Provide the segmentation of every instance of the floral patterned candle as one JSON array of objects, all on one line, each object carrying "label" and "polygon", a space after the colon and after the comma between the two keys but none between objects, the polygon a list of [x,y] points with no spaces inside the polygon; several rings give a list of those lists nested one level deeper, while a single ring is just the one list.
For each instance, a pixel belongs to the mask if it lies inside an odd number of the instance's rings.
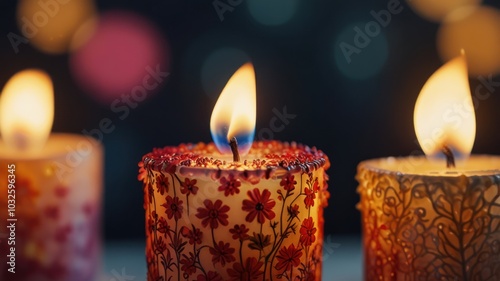
[{"label": "floral patterned candle", "polygon": [[[474,112],[468,84],[465,58],[463,54],[439,69],[428,81],[423,88],[415,106],[415,126],[418,139],[428,157],[419,156],[379,159],[362,162],[358,167],[359,192],[361,199],[359,206],[362,216],[364,253],[365,257],[365,280],[500,280],[500,157],[483,155],[467,157],[473,146],[475,131]],[[439,160],[431,157],[441,152],[446,156],[446,160]]]},{"label": "floral patterned candle", "polygon": [[65,134],[49,134],[53,117],[53,108],[52,85],[49,76],[41,71],[28,70],[16,74],[6,85],[0,99],[0,128],[3,139],[0,143],[0,195],[0,254],[0,280],[25,281],[94,281],[100,268],[100,239],[99,222],[102,176],[102,148],[97,141],[81,136]]},{"label": "floral patterned candle", "polygon": [[[211,125],[215,143],[184,144],[179,146],[156,149],[145,155],[140,163],[139,179],[144,183],[144,207],[146,211],[146,253],[149,281],[167,280],[321,280],[321,259],[323,239],[323,211],[328,199],[326,170],[329,166],[328,158],[319,150],[305,146],[274,141],[252,142],[255,120],[255,101],[250,98],[255,95],[255,85],[252,66],[247,64],[235,73],[224,89],[214,109]],[[253,108],[245,115],[238,110],[248,111],[248,107]],[[235,129],[233,122],[240,122],[240,127]],[[243,141],[237,147],[235,139]]]},{"label": "floral patterned candle", "polygon": [[325,171],[329,166],[328,158],[319,150],[300,145],[275,142],[255,142],[249,153],[249,159],[239,163],[222,160],[214,144],[183,145],[158,149],[144,156],[138,178],[143,181],[145,198],[146,220],[148,280],[186,280],[321,280],[321,258],[323,239],[323,209],[327,203],[328,196]]}]

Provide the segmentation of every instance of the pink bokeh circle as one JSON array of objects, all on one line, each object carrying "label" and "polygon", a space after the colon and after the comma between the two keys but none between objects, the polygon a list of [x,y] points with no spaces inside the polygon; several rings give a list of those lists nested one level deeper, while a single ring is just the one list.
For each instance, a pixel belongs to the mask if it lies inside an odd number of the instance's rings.
[{"label": "pink bokeh circle", "polygon": [[[168,44],[156,26],[146,19],[131,12],[121,11],[112,11],[104,14],[100,17],[96,26],[88,40],[73,53],[70,59],[70,67],[77,83],[89,94],[98,101],[107,104],[128,94],[135,88],[147,83],[145,87],[149,93],[155,92],[155,89],[162,83],[156,83],[160,79],[155,79],[153,72],[157,71],[168,72],[170,64],[170,53]],[[158,85],[154,87],[150,85]]]}]

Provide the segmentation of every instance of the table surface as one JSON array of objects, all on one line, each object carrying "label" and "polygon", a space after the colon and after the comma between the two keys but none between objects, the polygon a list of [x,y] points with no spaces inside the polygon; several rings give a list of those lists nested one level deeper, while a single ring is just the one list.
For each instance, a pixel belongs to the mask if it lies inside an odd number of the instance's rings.
[{"label": "table surface", "polygon": [[[359,236],[326,236],[323,252],[323,281],[358,281],[362,280],[362,265],[361,242]],[[103,273],[98,281],[145,281],[146,271],[144,252],[145,244],[141,241],[122,241],[106,243],[104,249],[104,264]]]}]

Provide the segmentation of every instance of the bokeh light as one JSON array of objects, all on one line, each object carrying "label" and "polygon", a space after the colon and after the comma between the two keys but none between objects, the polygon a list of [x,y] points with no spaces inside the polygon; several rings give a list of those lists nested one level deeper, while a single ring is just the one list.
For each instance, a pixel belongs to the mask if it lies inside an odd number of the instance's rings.
[{"label": "bokeh light", "polygon": [[77,50],[87,42],[94,34],[99,22],[99,18],[97,17],[94,17],[90,18],[86,21],[77,29],[76,29],[69,46],[69,52],[73,52]]},{"label": "bokeh light", "polygon": [[299,0],[275,0],[271,1],[267,0],[246,0],[247,6],[252,17],[258,22],[263,25],[271,26],[275,26],[282,25],[290,21],[293,17],[297,11],[299,4]]},{"label": "bokeh light", "polygon": [[201,69],[201,80],[203,88],[206,94],[215,101],[217,100],[222,90],[228,81],[237,69],[245,63],[250,61],[250,57],[242,50],[232,47],[224,47],[215,50],[207,57]]},{"label": "bokeh light", "polygon": [[160,84],[153,72],[169,72],[169,48],[160,31],[150,22],[144,18],[130,12],[114,11],[102,15],[99,20],[92,35],[78,50],[74,52],[70,60],[70,65],[76,80],[81,86],[85,90],[100,102],[107,104],[130,93],[137,87],[143,86],[149,93],[155,90],[157,86],[149,86]]},{"label": "bokeh light", "polygon": [[461,48],[465,50],[468,64],[469,72],[476,75],[497,73],[500,68],[500,11],[489,7],[482,6],[480,7],[474,7],[462,8],[451,13],[445,20],[439,29],[437,43],[439,52],[443,60],[447,61],[459,55]]},{"label": "bokeh light", "polygon": [[431,21],[439,22],[445,18],[449,14],[455,10],[462,7],[467,6],[474,6],[478,5],[483,1],[479,0],[407,0],[407,2],[414,11],[421,16]]},{"label": "bokeh light", "polygon": [[344,76],[353,79],[367,79],[379,73],[384,65],[388,57],[388,45],[386,37],[380,25],[376,21],[371,21],[367,23],[362,23],[352,24],[344,28],[339,34],[334,42],[333,48],[334,50],[334,60],[337,67]]},{"label": "bokeh light", "polygon": [[36,47],[44,52],[55,54],[62,53],[68,51],[69,45],[76,30],[85,22],[91,18],[96,17],[96,9],[93,0],[87,0],[62,1],[52,0],[46,1],[24,0],[19,0],[17,8],[17,17],[18,25],[23,35]]}]

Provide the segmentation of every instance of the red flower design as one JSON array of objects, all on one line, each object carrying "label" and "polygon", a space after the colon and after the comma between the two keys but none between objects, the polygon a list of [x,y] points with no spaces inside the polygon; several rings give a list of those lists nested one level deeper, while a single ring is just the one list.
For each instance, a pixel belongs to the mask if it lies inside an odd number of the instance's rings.
[{"label": "red flower design", "polygon": [[249,212],[246,217],[246,221],[253,222],[256,217],[258,222],[262,224],[264,223],[266,218],[270,220],[274,218],[275,214],[272,209],[276,203],[273,199],[270,199],[271,194],[268,189],[264,189],[261,195],[259,187],[254,189],[254,190],[247,193],[251,200],[244,199],[242,209],[245,211]]},{"label": "red flower design", "polygon": [[276,270],[283,271],[281,272],[285,271],[292,270],[293,267],[296,267],[300,265],[300,257],[301,257],[303,253],[302,252],[299,248],[295,248],[295,247],[292,243],[288,248],[284,246],[280,249],[278,254],[276,257],[278,261],[278,262],[275,266]]},{"label": "red flower design", "polygon": [[195,229],[193,225],[193,230],[191,230],[188,228],[184,226],[181,229],[181,234],[185,237],[189,239],[189,244],[193,245],[194,244],[201,244],[202,242],[202,236],[203,234],[200,229],[196,228]]},{"label": "red flower design", "polygon": [[156,240],[155,247],[155,252],[159,254],[162,254],[167,248],[167,246],[165,242],[162,237],[160,237]]},{"label": "red flower design", "polygon": [[293,207],[289,206],[287,206],[287,210],[289,215],[289,219],[287,220],[290,220],[297,217],[300,212],[299,210],[299,206],[296,204],[295,203]]},{"label": "red flower design", "polygon": [[28,198],[33,199],[39,195],[39,191],[33,186],[30,180],[24,178],[18,177],[16,179],[16,193],[24,197],[22,198]]},{"label": "red flower design", "polygon": [[250,236],[246,233],[248,233],[249,229],[243,224],[239,225],[235,225],[234,228],[233,228],[228,231],[233,234],[232,237],[233,239],[238,240],[245,240]]},{"label": "red flower design", "polygon": [[55,193],[57,197],[62,198],[66,197],[69,192],[69,189],[67,187],[63,186],[57,186],[54,190]]},{"label": "red flower design", "polygon": [[156,228],[154,218],[153,220],[150,216],[147,221],[147,227],[148,231],[152,233],[154,232]]},{"label": "red flower design", "polygon": [[297,183],[294,179],[294,175],[287,173],[282,179],[280,183],[280,186],[283,186],[284,189],[288,191],[292,191],[295,187],[296,182]]},{"label": "red flower design", "polygon": [[90,217],[95,211],[96,207],[90,202],[86,202],[88,203],[84,203],[83,207],[82,205],[82,210],[86,216]]},{"label": "red flower design", "polygon": [[188,242],[183,240],[180,236],[181,235],[174,235],[174,237],[169,239],[171,243],[169,243],[169,247],[173,249],[174,251],[175,252],[180,253],[184,250],[185,246]]},{"label": "red flower design", "polygon": [[[148,204],[150,204],[152,198],[150,198],[149,193],[147,189],[148,189],[148,187],[146,183],[143,183],[143,188],[144,198],[143,207],[146,211],[148,207]],[[149,201],[148,199],[149,197]]]},{"label": "red flower design", "polygon": [[241,186],[241,182],[237,179],[236,180],[232,174],[230,174],[226,180],[226,177],[221,177],[220,182],[221,184],[218,189],[220,191],[224,191],[224,195],[227,196],[237,194],[240,192],[239,187]]},{"label": "red flower design", "polygon": [[313,269],[309,269],[305,271],[304,272],[304,281],[312,281],[316,280],[316,275],[314,270]]},{"label": "red flower design", "polygon": [[144,162],[142,161],[141,160],[138,164],[139,170],[137,178],[139,181],[143,181],[147,176],[147,172],[145,168],[144,167]]},{"label": "red flower design", "polygon": [[225,226],[229,225],[228,224],[228,216],[227,212],[231,209],[226,205],[222,205],[222,200],[216,200],[214,204],[209,198],[204,201],[205,208],[198,208],[196,216],[197,217],[202,220],[202,224],[205,228],[210,223],[210,228],[218,228],[219,223]]},{"label": "red flower design", "polygon": [[316,197],[316,195],[313,190],[306,187],[305,189],[305,193],[306,197],[304,200],[304,202],[306,206],[306,208],[311,208],[309,207],[314,206],[314,201]]},{"label": "red flower design", "polygon": [[160,217],[158,221],[157,229],[159,233],[164,233],[164,234],[168,232],[170,228],[168,224],[168,223],[164,217]]},{"label": "red flower design", "polygon": [[249,248],[252,249],[256,250],[261,251],[265,248],[271,245],[271,235],[262,233],[259,233],[253,232],[253,236],[248,239],[251,241],[248,245]]},{"label": "red flower design", "polygon": [[44,210],[44,214],[48,217],[55,220],[58,220],[60,216],[60,210],[58,206],[46,206]]},{"label": "red flower design", "polygon": [[256,280],[260,280],[263,273],[260,269],[262,268],[263,262],[259,262],[255,257],[250,257],[252,258],[247,258],[245,262],[245,266],[239,263],[234,263],[232,268],[228,268],[227,272],[231,278],[230,281],[240,281],[244,280],[247,281]]},{"label": "red flower design", "polygon": [[191,194],[196,195],[197,192],[199,188],[196,185],[197,181],[196,179],[192,180],[185,178],[184,182],[181,184],[181,188],[180,189],[182,194],[186,194],[189,195]]},{"label": "red flower design", "polygon": [[212,255],[213,255],[212,260],[213,264],[220,262],[223,267],[224,267],[226,263],[229,263],[235,261],[235,258],[233,254],[235,251],[235,249],[230,247],[230,243],[224,243],[223,241],[219,241],[219,242],[214,248],[210,247],[209,250]]},{"label": "red flower design", "polygon": [[148,202],[153,202],[154,194],[154,190],[153,185],[148,183],[147,185],[145,182],[144,187],[145,188],[147,188],[147,192],[149,200]]},{"label": "red flower design", "polygon": [[196,267],[196,259],[195,255],[191,252],[189,252],[189,258],[187,255],[183,254],[183,259],[181,259],[180,263],[182,264],[181,269],[184,273],[190,275],[196,272],[197,268]]},{"label": "red flower design", "polygon": [[60,243],[64,243],[67,242],[69,236],[73,229],[71,225],[67,225],[60,227],[56,230],[55,235],[54,237],[56,241]]},{"label": "red flower design", "polygon": [[206,276],[202,274],[199,274],[196,281],[223,281],[222,277],[216,272],[212,271],[208,271],[210,272],[207,272]]},{"label": "red flower design", "polygon": [[156,182],[157,190],[162,196],[166,191],[168,194],[169,190],[169,181],[167,177],[163,174],[159,174],[156,178]]},{"label": "red flower design", "polygon": [[166,208],[166,213],[168,217],[170,220],[173,216],[175,220],[181,219],[183,208],[182,204],[184,202],[177,197],[172,198],[171,196],[167,196],[166,199],[166,203],[162,204],[162,206]]},{"label": "red flower design", "polygon": [[310,246],[316,239],[315,234],[317,230],[314,226],[314,222],[312,217],[309,217],[303,221],[300,230],[300,234],[301,234],[300,238],[300,242],[305,246]]},{"label": "red flower design", "polygon": [[314,188],[312,188],[314,192],[318,192],[320,189],[319,183],[317,179],[314,181],[313,187]]}]

